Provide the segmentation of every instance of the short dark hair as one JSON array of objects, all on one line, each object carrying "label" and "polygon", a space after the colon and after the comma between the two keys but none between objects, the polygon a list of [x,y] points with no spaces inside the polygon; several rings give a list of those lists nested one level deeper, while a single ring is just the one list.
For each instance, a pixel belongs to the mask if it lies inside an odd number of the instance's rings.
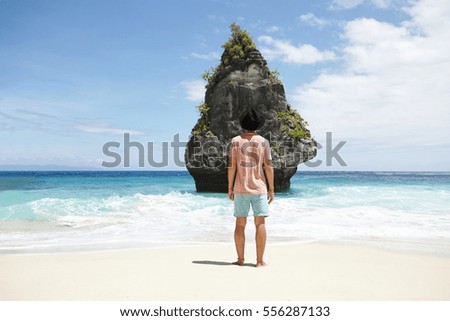
[{"label": "short dark hair", "polygon": [[261,127],[263,126],[264,120],[261,115],[258,111],[252,108],[242,114],[239,120],[241,127],[246,130],[256,130]]}]

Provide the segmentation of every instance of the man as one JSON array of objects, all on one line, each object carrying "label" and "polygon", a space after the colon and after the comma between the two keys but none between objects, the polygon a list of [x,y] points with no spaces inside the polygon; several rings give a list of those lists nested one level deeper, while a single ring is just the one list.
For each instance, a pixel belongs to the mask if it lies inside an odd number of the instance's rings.
[{"label": "man", "polygon": [[238,257],[236,264],[244,266],[245,233],[245,228],[250,207],[252,208],[256,230],[256,246],[257,258],[256,267],[261,267],[267,264],[263,260],[266,242],[265,216],[268,216],[268,203],[272,202],[274,198],[274,176],[271,158],[270,146],[268,140],[257,134],[256,130],[262,126],[263,121],[257,111],[251,109],[240,118],[240,125],[246,131],[240,135],[233,138],[231,143],[230,160],[228,170],[228,195],[230,200],[234,201],[234,215],[236,218],[236,223],[234,235],[235,244]]}]

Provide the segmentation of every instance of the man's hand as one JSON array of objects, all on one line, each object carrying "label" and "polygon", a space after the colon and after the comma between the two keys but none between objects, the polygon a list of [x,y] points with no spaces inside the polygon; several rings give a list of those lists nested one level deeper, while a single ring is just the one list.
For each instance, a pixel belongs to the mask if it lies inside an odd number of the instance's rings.
[{"label": "man's hand", "polygon": [[269,190],[267,195],[268,203],[270,204],[274,199],[274,190]]},{"label": "man's hand", "polygon": [[232,202],[233,200],[234,202],[234,193],[232,189],[229,189],[228,192],[228,196]]}]

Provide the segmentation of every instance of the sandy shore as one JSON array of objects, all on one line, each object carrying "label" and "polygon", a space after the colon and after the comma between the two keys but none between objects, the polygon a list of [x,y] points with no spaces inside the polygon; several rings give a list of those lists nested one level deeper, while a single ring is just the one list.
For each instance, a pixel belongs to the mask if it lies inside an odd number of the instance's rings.
[{"label": "sandy shore", "polygon": [[268,245],[267,252],[268,267],[254,268],[254,245],[246,246],[248,265],[241,267],[229,264],[235,257],[233,244],[225,246],[205,246],[100,252],[33,255],[0,256],[0,300],[450,300],[450,258],[388,252],[371,247],[322,244],[310,244]]}]

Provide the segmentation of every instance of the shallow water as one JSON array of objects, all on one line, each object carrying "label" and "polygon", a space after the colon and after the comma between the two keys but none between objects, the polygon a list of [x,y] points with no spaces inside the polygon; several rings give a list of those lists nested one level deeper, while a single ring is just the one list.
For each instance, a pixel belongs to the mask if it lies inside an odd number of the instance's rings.
[{"label": "shallow water", "polygon": [[[186,172],[97,172],[87,171],[83,172],[0,172],[0,254],[85,250],[92,250],[221,242],[232,242],[233,224],[233,205],[223,193],[196,193],[193,178]],[[270,242],[298,241],[302,242],[323,241],[368,243],[399,250],[414,250],[434,254],[450,255],[450,172],[298,172],[291,181],[291,188],[288,192],[276,194],[276,200],[269,206],[271,215],[267,225]],[[249,234],[254,231],[249,224]]]}]

